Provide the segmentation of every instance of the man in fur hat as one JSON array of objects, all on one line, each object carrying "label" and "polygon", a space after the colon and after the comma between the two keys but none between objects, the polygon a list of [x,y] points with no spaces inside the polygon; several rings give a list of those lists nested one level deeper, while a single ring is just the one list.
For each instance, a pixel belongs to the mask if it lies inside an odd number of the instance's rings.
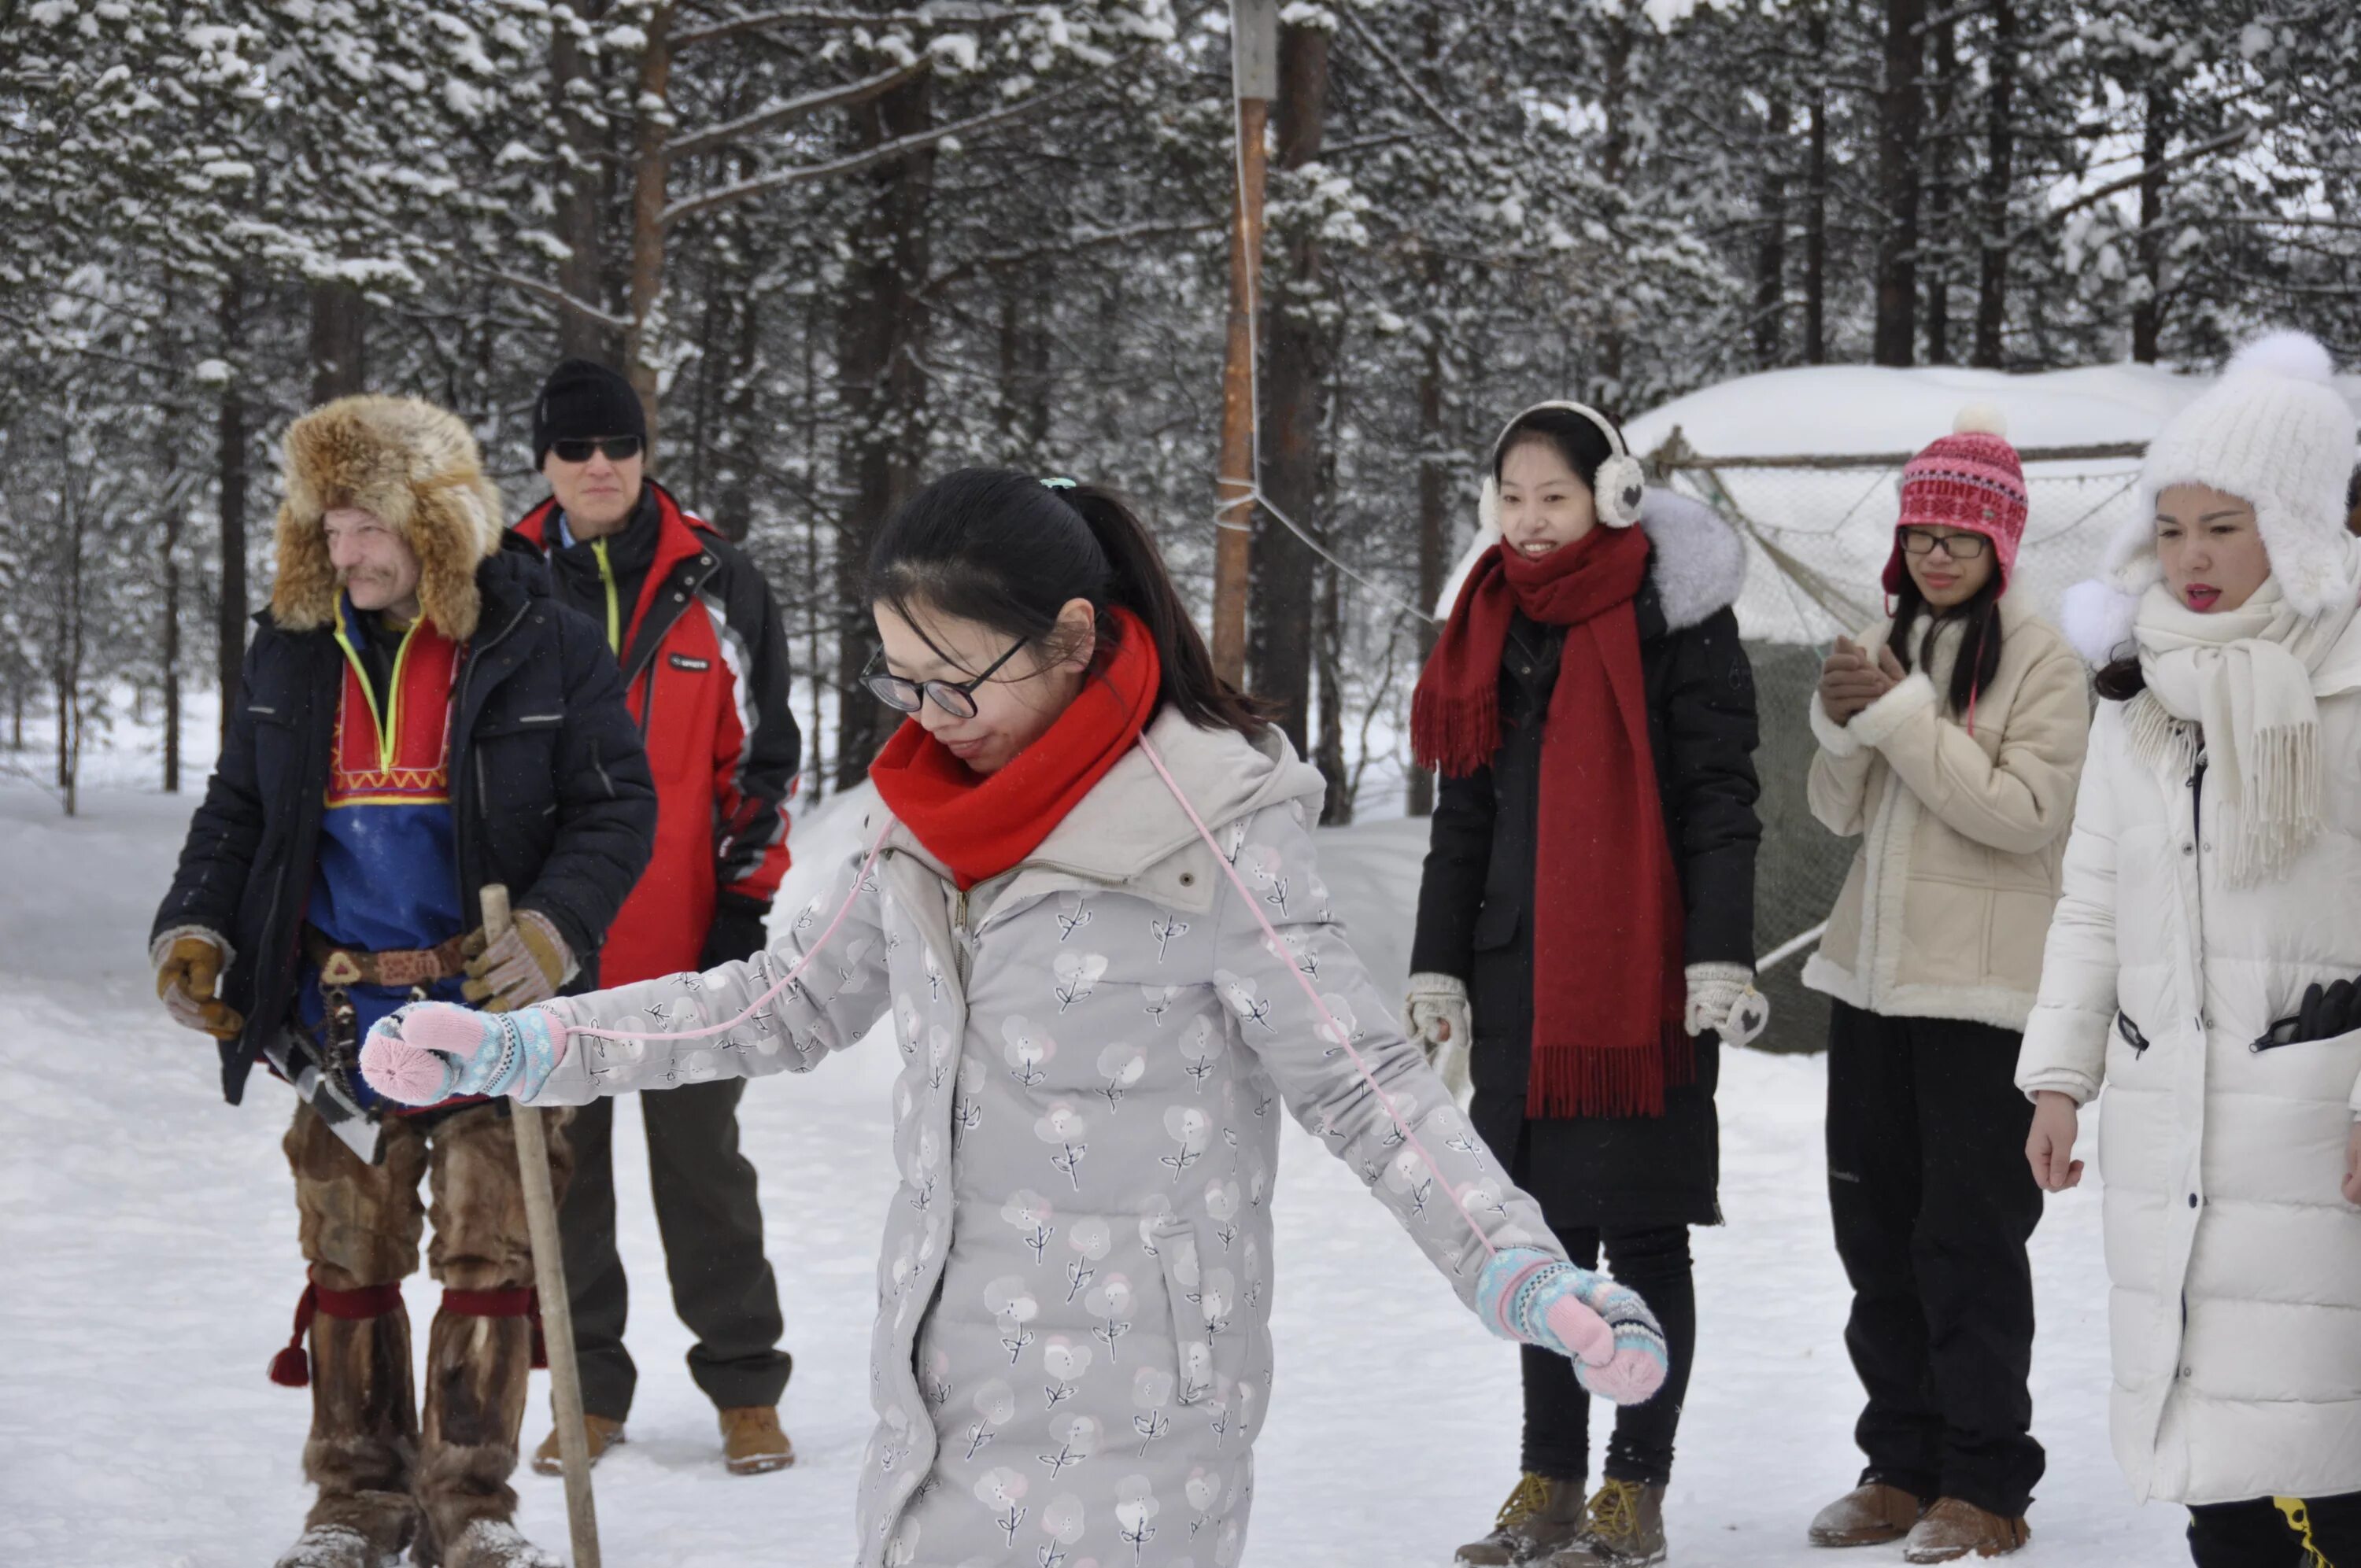
[{"label": "man in fur hat", "polygon": [[[299,1090],[287,1137],[309,1282],[273,1378],[313,1390],[305,1464],[319,1497],[281,1568],[376,1568],[406,1547],[445,1568],[556,1568],[512,1528],[512,1473],[537,1326],[513,1127],[505,1104],[460,1100],[415,1111],[380,1103],[354,1067],[354,1047],[376,1020],[413,997],[462,998],[498,1011],[596,984],[601,938],[649,858],[656,805],[642,741],[599,629],[552,598],[539,561],[501,546],[500,501],[460,420],[417,400],[357,396],[315,409],[288,430],[273,598],[247,652],[224,747],[151,936],[159,992],[176,1019],[219,1040],[225,1096],[236,1104],[258,1058]],[[423,1421],[412,1393],[410,1330],[399,1287],[416,1266],[431,1179],[431,1274],[445,1288],[429,1338]],[[493,883],[511,890],[514,924],[491,941],[481,928],[480,890]]]}]

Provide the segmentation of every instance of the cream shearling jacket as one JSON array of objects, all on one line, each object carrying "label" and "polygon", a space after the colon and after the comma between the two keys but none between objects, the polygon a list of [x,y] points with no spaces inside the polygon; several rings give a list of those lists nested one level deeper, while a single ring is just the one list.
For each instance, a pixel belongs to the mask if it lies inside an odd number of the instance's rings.
[{"label": "cream shearling jacket", "polygon": [[[1940,701],[1960,652],[1961,628],[1939,631],[1932,662],[1839,727],[1813,695],[1808,718],[1819,745],[1808,775],[1807,800],[1815,817],[1835,834],[1861,839],[1819,946],[1804,970],[1804,983],[1861,1009],[1887,1015],[1953,1018],[2021,1031],[2034,1002],[2090,727],[2090,698],[2082,663],[2059,632],[2006,597],[2001,600],[2002,655],[1995,678],[1977,694],[1974,733]],[[1881,620],[1860,636],[1864,649],[1883,645],[1892,623]]]}]

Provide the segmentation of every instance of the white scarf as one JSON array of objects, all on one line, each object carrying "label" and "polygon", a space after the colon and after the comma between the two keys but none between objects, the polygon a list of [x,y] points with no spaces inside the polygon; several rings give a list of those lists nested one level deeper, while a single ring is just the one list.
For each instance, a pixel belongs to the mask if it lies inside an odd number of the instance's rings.
[{"label": "white scarf", "polygon": [[2125,715],[2135,751],[2153,765],[2178,775],[2195,765],[2197,730],[2202,733],[2210,771],[2216,779],[2228,850],[2227,880],[2242,887],[2279,878],[2318,832],[2323,816],[2324,772],[2313,676],[2355,618],[2350,601],[2309,620],[2289,607],[2276,580],[2268,578],[2243,606],[2232,610],[2201,614],[2183,606],[2162,583],[2150,587],[2139,602],[2134,629],[2147,689]]}]

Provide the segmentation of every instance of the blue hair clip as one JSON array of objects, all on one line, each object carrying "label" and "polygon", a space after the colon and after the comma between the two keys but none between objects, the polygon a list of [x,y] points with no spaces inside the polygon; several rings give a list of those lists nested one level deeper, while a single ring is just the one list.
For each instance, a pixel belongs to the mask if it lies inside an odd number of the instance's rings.
[{"label": "blue hair clip", "polygon": [[1069,490],[1076,488],[1078,482],[1071,477],[1061,477],[1043,479],[1039,482],[1046,488],[1057,490]]}]

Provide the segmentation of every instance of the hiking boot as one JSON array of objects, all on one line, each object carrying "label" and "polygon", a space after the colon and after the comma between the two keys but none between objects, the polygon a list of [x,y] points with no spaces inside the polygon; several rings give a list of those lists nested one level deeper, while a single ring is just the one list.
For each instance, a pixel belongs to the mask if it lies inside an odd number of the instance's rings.
[{"label": "hiking boot", "polygon": [[[597,1415],[585,1413],[588,1460],[593,1468],[608,1449],[624,1442],[623,1422]],[[538,1474],[555,1476],[563,1475],[564,1468],[558,1433],[554,1428],[536,1450],[531,1461],[532,1468]]]},{"label": "hiking boot", "polygon": [[725,1467],[733,1475],[751,1475],[776,1471],[793,1464],[795,1456],[791,1442],[780,1427],[775,1405],[721,1409],[718,1415],[724,1443]]},{"label": "hiking boot", "polygon": [[1524,1473],[1498,1514],[1494,1530],[1481,1540],[1458,1548],[1454,1562],[1463,1568],[1502,1568],[1529,1562],[1576,1541],[1586,1519],[1581,1482]]},{"label": "hiking boot", "polygon": [[558,1559],[523,1538],[510,1521],[479,1517],[470,1522],[441,1555],[441,1568],[564,1568]]},{"label": "hiking boot", "polygon": [[1664,1486],[1609,1478],[1588,1501],[1581,1531],[1576,1541],[1541,1560],[1550,1568],[1645,1568],[1666,1561],[1667,1547],[1663,1518]]},{"label": "hiking boot", "polygon": [[2030,1530],[2024,1518],[2006,1519],[1958,1498],[1947,1497],[1938,1500],[1909,1532],[1905,1541],[1905,1561],[1914,1564],[1945,1563],[1970,1556],[1987,1558],[2015,1552],[2029,1542]]},{"label": "hiking boot", "polygon": [[358,1530],[346,1525],[330,1524],[309,1527],[278,1561],[274,1568],[396,1568],[401,1558],[402,1548],[387,1549]]},{"label": "hiking boot", "polygon": [[1811,1523],[1807,1538],[1814,1546],[1839,1548],[1883,1544],[1905,1539],[1927,1511],[1927,1501],[1899,1486],[1879,1482],[1863,1484],[1822,1509]]}]

